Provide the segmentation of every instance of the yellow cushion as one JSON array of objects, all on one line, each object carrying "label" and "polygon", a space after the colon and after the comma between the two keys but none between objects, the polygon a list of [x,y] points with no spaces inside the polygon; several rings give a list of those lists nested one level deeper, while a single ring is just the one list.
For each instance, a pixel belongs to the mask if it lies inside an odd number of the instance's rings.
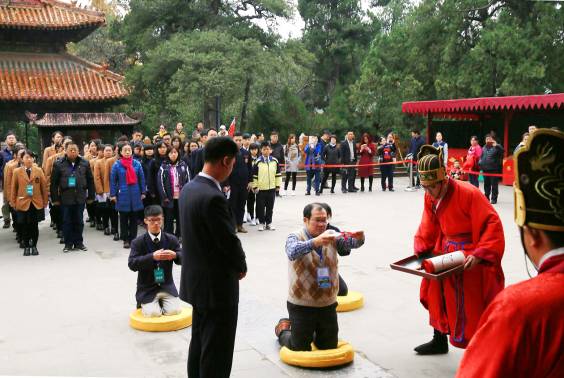
[{"label": "yellow cushion", "polygon": [[352,311],[363,307],[364,301],[363,295],[361,293],[354,291],[349,291],[347,296],[337,296],[337,300],[338,304],[337,308],[337,312],[343,312]]},{"label": "yellow cushion", "polygon": [[192,324],[192,308],[182,308],[182,312],[178,315],[154,317],[144,317],[140,308],[130,314],[130,326],[135,329],[143,331],[154,332],[166,332],[179,330],[188,327]]},{"label": "yellow cushion", "polygon": [[317,368],[335,367],[351,363],[354,359],[354,351],[352,346],[348,343],[344,341],[339,341],[336,349],[322,350],[318,350],[312,343],[312,351],[293,351],[285,347],[282,347],[279,354],[282,361],[290,365],[302,367]]}]

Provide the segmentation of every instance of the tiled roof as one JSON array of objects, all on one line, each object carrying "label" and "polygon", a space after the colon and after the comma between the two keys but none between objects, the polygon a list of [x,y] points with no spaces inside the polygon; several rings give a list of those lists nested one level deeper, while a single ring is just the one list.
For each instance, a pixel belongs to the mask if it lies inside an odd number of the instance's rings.
[{"label": "tiled roof", "polygon": [[104,68],[66,53],[42,53],[0,52],[0,101],[78,101],[83,102],[120,100],[128,95],[123,82],[123,77]]},{"label": "tiled roof", "polygon": [[44,30],[76,29],[84,27],[100,26],[105,24],[105,18],[103,13],[97,11],[82,9],[73,4],[66,3],[55,0],[0,0],[0,28],[25,29],[46,29]]},{"label": "tiled roof", "polygon": [[[132,118],[123,113],[47,113],[41,118],[33,121],[33,123],[40,127],[82,126],[99,126],[122,125],[134,125],[140,123],[140,121]],[[29,118],[34,119],[36,115],[30,114]]]}]

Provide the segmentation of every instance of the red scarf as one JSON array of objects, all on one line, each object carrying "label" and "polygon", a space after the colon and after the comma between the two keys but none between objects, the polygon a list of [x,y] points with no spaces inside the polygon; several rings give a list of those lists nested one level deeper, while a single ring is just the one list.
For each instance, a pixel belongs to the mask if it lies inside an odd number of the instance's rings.
[{"label": "red scarf", "polygon": [[137,183],[137,177],[135,171],[133,167],[133,161],[132,157],[126,158],[122,157],[120,160],[121,164],[125,167],[126,171],[126,181],[127,185],[132,185]]}]

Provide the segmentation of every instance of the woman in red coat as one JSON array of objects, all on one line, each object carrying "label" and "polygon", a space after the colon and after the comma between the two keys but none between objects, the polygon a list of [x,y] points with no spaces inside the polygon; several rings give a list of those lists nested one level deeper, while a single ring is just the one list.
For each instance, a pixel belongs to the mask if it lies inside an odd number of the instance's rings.
[{"label": "woman in red coat", "polygon": [[369,189],[370,193],[372,190],[374,166],[368,164],[373,164],[373,159],[376,152],[376,147],[373,141],[372,137],[369,133],[365,133],[362,135],[361,142],[357,146],[358,152],[360,156],[358,172],[361,179],[361,191],[364,192],[365,188],[365,178],[368,178],[369,184]]},{"label": "woman in red coat", "polygon": [[416,255],[430,253],[435,256],[461,250],[465,256],[464,270],[440,280],[423,279],[420,292],[420,301],[429,312],[430,324],[434,329],[434,336],[431,342],[419,346],[414,350],[421,355],[448,353],[447,335],[450,335],[450,344],[464,349],[476,331],[480,317],[487,306],[504,287],[504,276],[501,265],[505,244],[503,228],[499,216],[485,197],[477,188],[468,183],[450,179],[446,176],[442,151],[431,146],[423,146],[418,156],[418,166],[422,186],[425,192],[423,217],[414,239],[414,251]]}]

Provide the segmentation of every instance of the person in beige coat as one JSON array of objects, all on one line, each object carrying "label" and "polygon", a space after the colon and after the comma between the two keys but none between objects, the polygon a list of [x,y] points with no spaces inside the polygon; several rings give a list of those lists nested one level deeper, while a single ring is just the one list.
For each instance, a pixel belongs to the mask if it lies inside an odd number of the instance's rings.
[{"label": "person in beige coat", "polygon": [[46,180],[41,168],[34,164],[35,158],[35,154],[28,150],[24,150],[22,159],[23,165],[13,170],[10,193],[11,197],[10,201],[16,212],[16,221],[20,230],[24,249],[23,256],[38,255],[37,244],[39,232],[38,229],[38,223],[45,219],[45,208],[48,204],[48,193]]},{"label": "person in beige coat", "polygon": [[23,152],[23,148],[20,146],[16,146],[14,149],[14,158],[5,165],[3,174],[4,180],[4,202],[8,204],[10,212],[11,217],[13,221],[13,227],[16,233],[16,239],[21,247],[21,235],[20,228],[16,221],[16,213],[13,205],[11,201],[12,198],[11,193],[13,174],[14,170],[20,166]]},{"label": "person in beige coat", "polygon": [[[97,204],[96,211],[98,218],[98,222],[103,230],[105,235],[110,235],[111,233],[109,226],[110,211],[109,198],[109,176],[107,176],[107,167],[106,165],[107,161],[113,157],[113,149],[112,145],[105,145],[103,148],[103,156],[97,160],[93,170],[94,182],[96,194],[96,202]],[[108,183],[105,182],[106,177],[108,177]]]},{"label": "person in beige coat", "polygon": [[[109,194],[110,190],[110,174],[112,167],[117,161],[117,146],[114,151],[114,156],[106,159],[105,168],[103,175],[104,180],[103,184],[104,192]],[[111,201],[109,202],[110,210],[110,214],[111,234],[114,234],[113,241],[120,241],[119,235],[118,228],[118,213],[115,209],[115,204]]]}]

